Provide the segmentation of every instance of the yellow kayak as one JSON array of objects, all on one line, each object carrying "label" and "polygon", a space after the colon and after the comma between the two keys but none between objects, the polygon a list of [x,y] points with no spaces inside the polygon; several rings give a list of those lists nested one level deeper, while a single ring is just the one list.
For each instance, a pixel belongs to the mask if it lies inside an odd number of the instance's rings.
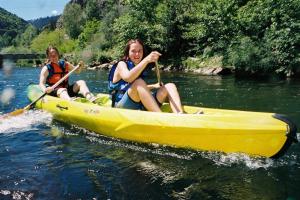
[{"label": "yellow kayak", "polygon": [[[273,157],[279,157],[286,151],[293,142],[297,142],[296,136],[297,128],[292,122],[282,115],[270,113],[239,111],[220,109],[216,109],[188,106],[184,106],[184,110],[189,114],[174,114],[170,112],[170,107],[167,103],[162,106],[163,113],[150,112],[146,111],[112,108],[108,94],[98,94],[99,99],[96,104],[89,103],[85,99],[80,98],[75,101],[68,101],[47,95],[35,104],[35,107],[49,112],[53,114],[54,118],[63,122],[74,124],[100,134],[130,141],[134,141],[146,143],[153,143],[175,147],[199,150],[216,151],[229,153],[238,152],[256,156]],[[33,101],[43,94],[37,85],[30,85],[28,88],[28,98]],[[200,110],[205,114],[193,114]]]}]

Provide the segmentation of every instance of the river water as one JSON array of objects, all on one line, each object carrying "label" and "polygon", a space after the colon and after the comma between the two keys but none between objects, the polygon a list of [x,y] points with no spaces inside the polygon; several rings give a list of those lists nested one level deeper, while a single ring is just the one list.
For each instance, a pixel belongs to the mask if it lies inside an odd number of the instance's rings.
[{"label": "river water", "polygon": [[[294,144],[283,157],[276,160],[265,158],[254,158],[241,154],[228,154],[177,149],[167,147],[126,142],[98,135],[94,133],[81,128],[53,120],[51,114],[34,110],[16,117],[0,121],[0,199],[290,199],[300,199],[300,144]],[[287,114],[300,128],[300,80],[282,80],[275,78],[260,80],[239,80],[232,76],[216,77],[201,76],[194,74],[172,73],[161,73],[163,82],[173,81],[177,84],[184,104],[218,108],[273,112]],[[15,68],[10,76],[6,76],[0,70],[0,92],[9,88],[13,89],[16,95],[9,104],[0,105],[0,113],[6,113],[25,106],[30,102],[26,99],[26,85],[31,82],[37,83],[40,69],[30,68]],[[71,80],[85,79],[93,92],[107,92],[107,71],[87,71],[72,76]],[[155,81],[155,77],[151,76],[150,80]]]}]

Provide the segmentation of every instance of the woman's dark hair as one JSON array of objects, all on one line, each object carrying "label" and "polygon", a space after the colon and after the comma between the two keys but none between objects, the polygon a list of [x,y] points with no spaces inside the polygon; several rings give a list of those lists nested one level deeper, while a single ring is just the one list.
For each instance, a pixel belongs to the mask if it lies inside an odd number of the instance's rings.
[{"label": "woman's dark hair", "polygon": [[56,51],[58,55],[59,58],[60,56],[59,52],[57,48],[51,45],[50,44],[46,50],[46,54],[48,58],[49,54],[49,53],[52,49]]},{"label": "woman's dark hair", "polygon": [[132,39],[128,41],[125,47],[124,54],[124,55],[121,60],[126,61],[130,60],[129,59],[129,54],[130,46],[134,43],[139,43],[143,48],[143,58],[142,58],[143,60],[146,56],[146,50],[143,42],[141,41],[143,40],[137,39]]}]

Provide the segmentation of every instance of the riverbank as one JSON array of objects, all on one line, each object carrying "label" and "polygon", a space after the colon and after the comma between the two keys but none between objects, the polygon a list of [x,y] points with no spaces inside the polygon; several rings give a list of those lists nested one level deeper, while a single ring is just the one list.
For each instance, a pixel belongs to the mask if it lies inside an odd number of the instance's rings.
[{"label": "riverbank", "polygon": [[[171,66],[167,66],[159,65],[160,70],[168,72],[176,71],[198,73],[196,74],[205,75],[226,75],[233,74],[234,72],[234,70],[230,68],[220,67],[204,67],[195,69],[191,69],[177,68]],[[90,70],[109,70],[115,62],[113,63],[107,63],[96,65],[88,66],[87,69]]]},{"label": "riverbank", "polygon": [[[238,77],[251,77],[255,78],[255,77],[259,78],[264,77],[277,76],[283,78],[300,78],[300,70],[295,71],[291,71],[291,70],[287,73],[284,72],[279,70],[272,72],[258,71],[260,72],[252,71],[246,71],[238,69],[237,69],[233,66],[223,66],[218,64],[216,65],[209,65],[207,66],[202,64],[200,65],[196,65],[191,67],[191,65],[187,66],[187,65],[180,66],[168,65],[159,64],[159,68],[161,71],[170,72],[184,72],[193,73],[205,76],[228,75],[234,75]],[[108,70],[118,61],[111,61],[113,62],[105,63],[101,63],[95,62],[86,65],[86,69],[89,70]]]},{"label": "riverbank", "polygon": [[[287,71],[282,69],[280,70],[251,70],[250,68],[244,67],[242,68],[234,66],[228,66],[224,65],[224,60],[223,56],[215,56],[211,57],[189,57],[182,61],[176,64],[172,61],[166,62],[174,64],[165,64],[159,63],[159,67],[161,71],[172,72],[190,72],[195,73],[201,75],[211,76],[220,75],[228,75],[233,74],[240,77],[261,77],[278,76],[284,78],[289,78],[291,77],[296,78],[300,78],[300,69],[291,69]],[[111,68],[113,64],[118,61],[114,61],[105,63],[95,62],[95,61],[87,65],[87,70],[107,70]]]},{"label": "riverbank", "polygon": [[[238,69],[234,66],[223,66],[222,57],[213,57],[208,59],[204,59],[194,58],[191,57],[182,62],[183,63],[179,65],[169,64],[160,64],[159,62],[159,67],[161,71],[170,72],[182,72],[193,73],[206,76],[227,75],[234,75],[240,77],[251,77],[256,78],[274,76],[278,76],[284,78],[300,78],[300,69],[292,71],[287,72],[280,70],[273,71],[268,72],[262,71],[247,71]],[[89,63],[86,63],[85,68],[88,70],[109,70],[116,61],[106,62],[108,63],[102,63],[93,61]],[[16,66],[26,67],[30,66],[35,67],[42,67],[45,60],[39,59],[21,59],[16,61]],[[80,59],[78,58],[75,59],[72,54],[68,54],[64,59],[72,61]]]}]

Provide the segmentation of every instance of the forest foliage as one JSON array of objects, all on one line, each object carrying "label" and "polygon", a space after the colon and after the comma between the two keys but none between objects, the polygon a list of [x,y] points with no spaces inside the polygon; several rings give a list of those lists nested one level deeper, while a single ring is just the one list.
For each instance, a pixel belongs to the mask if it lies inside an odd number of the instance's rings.
[{"label": "forest foliage", "polygon": [[[88,59],[98,61],[116,59],[120,57],[127,39],[138,38],[143,40],[149,50],[159,50],[163,55],[160,62],[177,67],[191,67],[186,64],[192,59],[198,62],[193,62],[195,68],[202,66],[201,63],[207,63],[211,60],[216,60],[224,66],[234,67],[236,71],[256,74],[280,73],[288,75],[300,72],[300,0],[208,0],[204,1],[194,0],[85,0],[79,1],[73,0],[65,8],[60,21],[63,28],[58,30],[48,32],[44,31],[32,39],[24,35],[23,40],[19,39],[17,43],[28,46],[36,51],[43,50],[48,43],[54,43],[62,48],[62,52],[69,53],[73,52],[77,56],[88,53]],[[59,35],[56,39],[53,35]]]},{"label": "forest foliage", "polygon": [[53,16],[43,17],[31,20],[28,20],[28,22],[38,29],[40,30],[42,29],[49,28],[49,27],[53,29],[57,28],[56,27],[56,24],[58,20],[60,17],[60,15],[55,15],[57,16]]},{"label": "forest foliage", "polygon": [[25,30],[27,25],[28,25],[28,22],[7,11],[0,7],[0,49],[6,46],[12,45],[14,38],[16,38],[18,34],[20,34]]}]

